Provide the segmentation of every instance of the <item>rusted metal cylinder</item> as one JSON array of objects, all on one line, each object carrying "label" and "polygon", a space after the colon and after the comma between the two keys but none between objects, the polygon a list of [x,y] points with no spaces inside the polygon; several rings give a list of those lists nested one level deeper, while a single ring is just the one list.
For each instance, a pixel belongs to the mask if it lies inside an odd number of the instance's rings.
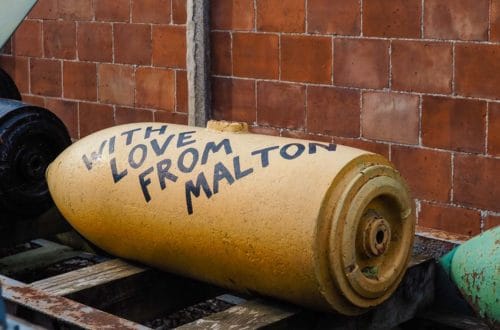
[{"label": "rusted metal cylinder", "polygon": [[157,123],[142,123],[115,127],[98,132],[79,141],[62,153],[49,167],[47,174],[50,190],[56,204],[75,229],[99,247],[113,254],[173,272],[239,291],[274,297],[317,309],[355,315],[381,303],[395,290],[403,275],[411,253],[415,222],[411,199],[404,181],[390,163],[381,156],[357,149],[325,143],[267,136],[238,132],[237,125],[219,125],[218,130]]},{"label": "rusted metal cylinder", "polygon": [[500,325],[500,290],[498,286],[500,283],[500,227],[496,227],[485,232],[475,237],[454,249],[439,260],[442,267],[459,289],[463,296],[479,316],[486,319],[491,325],[493,329],[497,329]]}]

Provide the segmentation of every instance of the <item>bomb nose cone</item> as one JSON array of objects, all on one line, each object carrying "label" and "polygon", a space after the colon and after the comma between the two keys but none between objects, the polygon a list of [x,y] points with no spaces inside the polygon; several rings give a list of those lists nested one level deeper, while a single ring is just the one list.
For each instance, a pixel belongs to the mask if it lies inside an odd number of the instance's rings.
[{"label": "bomb nose cone", "polygon": [[352,315],[359,314],[387,299],[397,287],[403,276],[410,256],[415,220],[408,189],[399,174],[384,157],[364,151],[328,143],[264,136],[226,129],[205,129],[158,123],[141,123],[110,128],[84,138],[65,150],[48,168],[47,177],[50,191],[59,210],[81,234],[101,248],[115,255],[235,290],[275,297],[309,307]]}]

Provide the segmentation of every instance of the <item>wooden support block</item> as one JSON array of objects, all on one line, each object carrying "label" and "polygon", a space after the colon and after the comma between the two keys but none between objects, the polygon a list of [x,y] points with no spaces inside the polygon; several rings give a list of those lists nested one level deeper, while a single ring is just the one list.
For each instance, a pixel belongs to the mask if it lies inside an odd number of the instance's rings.
[{"label": "wooden support block", "polygon": [[195,321],[177,328],[178,329],[208,329],[210,328],[225,329],[233,328],[238,329],[257,329],[274,324],[287,319],[293,316],[299,312],[298,308],[282,304],[259,300],[253,300],[230,308],[226,310]]},{"label": "wooden support block", "polygon": [[135,266],[118,259],[113,259],[94,265],[45,279],[31,283],[30,286],[37,289],[44,290],[44,292],[55,295],[64,296],[68,295],[94,287],[96,287],[131,276],[144,272],[146,268]]},{"label": "wooden support block", "polygon": [[32,283],[30,287],[42,290],[48,293],[67,297],[103,310],[138,322],[151,319],[161,314],[168,313],[205,300],[220,294],[221,290],[203,283],[139,266],[134,265],[119,259],[115,259]]},{"label": "wooden support block", "polygon": [[9,256],[0,259],[0,273],[6,276],[10,276],[24,272],[37,270],[58,262],[69,259],[81,254],[81,252],[72,250],[71,248],[48,241],[40,239],[31,242],[41,246],[35,249]]},{"label": "wooden support block", "polygon": [[413,256],[410,266],[401,284],[394,294],[384,303],[363,315],[356,317],[347,317],[335,314],[313,312],[269,300],[251,300],[223,311],[182,326],[178,329],[231,328],[258,329],[262,328],[271,329],[339,329],[390,329],[413,318],[420,309],[432,304],[434,297],[434,261],[426,257]]}]

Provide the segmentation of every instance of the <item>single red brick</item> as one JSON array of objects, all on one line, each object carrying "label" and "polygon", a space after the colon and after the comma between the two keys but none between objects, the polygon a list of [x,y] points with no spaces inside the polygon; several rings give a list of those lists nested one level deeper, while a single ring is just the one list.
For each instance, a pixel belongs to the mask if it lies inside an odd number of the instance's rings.
[{"label": "single red brick", "polygon": [[16,56],[0,56],[0,68],[6,71],[9,75],[14,81],[20,93],[29,93],[29,63],[28,58],[24,57]]},{"label": "single red brick", "polygon": [[257,121],[259,125],[271,126],[292,129],[303,129],[305,122],[305,114],[306,90],[305,86],[292,84],[268,82],[263,81],[258,83],[257,102]]},{"label": "single red brick", "polygon": [[212,100],[213,118],[219,120],[238,121],[252,123],[256,121],[256,105],[255,82],[250,80],[231,79],[221,78],[213,78],[212,83]]},{"label": "single red brick", "polygon": [[488,215],[490,216],[487,216],[484,222],[484,230],[488,230],[494,228],[498,226],[500,226],[500,216]]},{"label": "single red brick", "polygon": [[151,26],[144,24],[121,24],[114,24],[114,45],[115,63],[138,64],[146,65],[151,64],[152,49],[151,46]]},{"label": "single red brick", "polygon": [[284,130],[281,131],[281,136],[284,137],[296,139],[310,140],[328,143],[332,143],[332,137],[330,136],[313,134],[302,131],[284,129]]},{"label": "single red brick", "polygon": [[307,90],[307,131],[310,132],[329,135],[347,137],[359,137],[360,125],[359,121],[360,113],[360,93],[358,91],[328,87],[319,87],[309,86]]},{"label": "single red brick", "polygon": [[500,0],[492,0],[491,7],[491,15],[490,22],[491,20],[490,40],[493,41],[500,41]]},{"label": "single red brick", "polygon": [[61,62],[57,60],[49,60],[32,58],[30,61],[30,71],[31,93],[39,95],[60,97],[62,93],[61,83],[62,77]]},{"label": "single red brick", "polygon": [[489,124],[488,133],[488,154],[495,156],[500,156],[500,103],[489,103],[489,116],[488,120]]},{"label": "single red brick", "polygon": [[308,0],[307,5],[308,33],[324,33],[346,35],[360,35],[360,16],[361,10],[359,0]]},{"label": "single red brick", "polygon": [[41,107],[45,107],[45,97],[36,96],[32,95],[22,94],[22,99],[24,103],[33,105]]},{"label": "single red brick", "polygon": [[78,56],[79,60],[88,61],[107,62],[111,62],[113,58],[112,24],[108,23],[82,22],[78,24],[77,31]]},{"label": "single red brick", "polygon": [[75,59],[76,55],[76,23],[71,21],[50,20],[46,20],[43,24],[44,52],[45,57],[50,58]]},{"label": "single red brick", "polygon": [[211,68],[213,74],[224,75],[232,75],[231,43],[231,36],[229,32],[212,32],[210,44],[211,44]]},{"label": "single red brick", "polygon": [[241,33],[235,33],[233,36],[233,75],[238,76],[258,78],[277,79],[279,76],[279,38],[277,35],[267,34]]},{"label": "single red brick", "polygon": [[25,20],[18,28],[15,33],[13,37],[13,51],[15,55],[38,57],[42,57],[43,53],[42,49],[42,23],[39,21],[29,20]]},{"label": "single red brick", "polygon": [[455,58],[455,83],[457,93],[468,96],[500,99],[500,69],[500,45],[462,44],[457,44]]},{"label": "single red brick", "polygon": [[363,2],[363,31],[365,36],[394,37],[419,38],[421,33],[420,23],[422,13],[421,0],[367,0]]},{"label": "single red brick", "polygon": [[486,109],[486,103],[481,101],[425,96],[423,100],[422,111],[422,140],[424,145],[432,147],[460,151],[484,153],[485,149]]},{"label": "single red brick", "polygon": [[281,129],[273,128],[273,127],[253,126],[249,126],[249,132],[256,134],[266,135],[275,136],[280,136],[281,134]]},{"label": "single red brick", "polygon": [[446,152],[399,146],[393,145],[391,149],[391,159],[408,183],[412,193],[415,198],[433,201],[449,202],[451,189],[451,154]]},{"label": "single red brick", "polygon": [[499,181],[500,163],[500,159],[482,157],[471,155],[467,155],[457,154],[454,161],[454,201],[466,206],[483,209],[492,210],[496,212],[500,212],[500,186]]},{"label": "single red brick", "polygon": [[131,123],[146,122],[153,122],[154,119],[153,112],[154,111],[134,108],[116,107],[115,112],[115,124],[119,125]]},{"label": "single red brick", "polygon": [[154,65],[179,68],[186,68],[186,31],[185,27],[173,26],[153,26],[153,38],[152,45],[153,43],[152,56]]},{"label": "single red brick", "polygon": [[332,45],[331,38],[325,37],[302,36],[290,35],[292,36],[283,35],[281,42],[281,63],[282,79],[292,81],[322,83],[330,83],[332,71]]},{"label": "single red brick", "polygon": [[363,140],[359,139],[345,138],[335,137],[334,142],[340,145],[348,146],[354,148],[365,150],[382,155],[388,159],[389,157],[389,144],[379,143],[371,141]]},{"label": "single red brick", "polygon": [[334,47],[335,51],[334,62],[334,83],[338,85],[371,88],[383,88],[388,86],[389,80],[389,42],[382,40],[352,39],[336,39]]},{"label": "single red brick", "polygon": [[257,3],[257,30],[262,31],[287,32],[305,32],[305,2],[302,0],[289,0],[285,1],[273,0],[259,0]]},{"label": "single red brick", "polygon": [[133,66],[106,64],[100,64],[98,70],[98,89],[99,101],[106,103],[134,106],[134,91],[135,87],[134,72]]},{"label": "single red brick", "polygon": [[93,7],[92,4],[92,0],[60,0],[58,3],[58,7],[59,13],[61,18],[68,20],[92,20],[94,15]]},{"label": "single red brick", "polygon": [[166,69],[143,67],[141,67],[136,70],[136,105],[140,107],[167,110],[173,110],[175,105],[175,75],[174,71]]},{"label": "single red brick", "polygon": [[68,130],[70,134],[71,138],[78,138],[78,105],[76,102],[50,98],[47,98],[45,104],[45,108],[49,110],[58,116],[58,118],[62,120]]},{"label": "single red brick", "polygon": [[178,70],[176,72],[176,111],[181,112],[188,113],[188,91],[187,72]]},{"label": "single red brick", "polygon": [[418,218],[418,222],[419,226],[431,228],[446,231],[452,233],[470,236],[475,236],[481,232],[481,216],[480,212],[459,207],[444,205],[440,205],[421,202],[421,207]]},{"label": "single red brick", "polygon": [[171,19],[171,0],[132,0],[132,22],[137,23],[161,23],[166,24],[170,23]]},{"label": "single red brick", "polygon": [[58,4],[58,0],[38,0],[34,7],[29,13],[28,18],[39,19],[56,19],[59,17]]},{"label": "single red brick", "polygon": [[81,62],[63,62],[63,76],[64,96],[65,98],[74,99],[94,101],[97,99],[97,71],[95,63]]},{"label": "single red brick", "polygon": [[401,90],[434,93],[450,93],[452,88],[452,70],[453,72],[452,48],[451,44],[445,43],[430,43],[414,41],[394,41],[392,51],[392,70],[393,88],[396,90]]},{"label": "single red brick", "polygon": [[186,24],[186,11],[187,13],[186,4],[187,0],[172,0],[172,20],[174,24]]},{"label": "single red brick", "polygon": [[441,0],[428,0],[425,2],[424,25],[424,34],[426,38],[452,39],[469,40],[487,40],[488,36],[489,6],[489,0],[457,0],[453,1]]},{"label": "single red brick", "polygon": [[254,0],[212,0],[210,5],[211,13],[211,28],[218,30],[253,30],[254,26]]},{"label": "single red brick", "polygon": [[130,0],[94,0],[95,12],[95,19],[98,21],[121,22],[130,22]]},{"label": "single red brick", "polygon": [[363,106],[361,119],[363,136],[367,138],[409,144],[417,144],[419,136],[419,97],[415,95],[400,94],[379,92],[365,92],[363,95]]},{"label": "single red brick", "polygon": [[79,123],[80,139],[92,133],[115,125],[114,118],[114,114],[113,107],[108,105],[104,105],[96,103],[79,103]]},{"label": "single red brick", "polygon": [[158,111],[154,112],[155,122],[172,123],[174,124],[187,125],[188,121],[188,117],[187,114],[183,113],[177,113],[165,111]]}]

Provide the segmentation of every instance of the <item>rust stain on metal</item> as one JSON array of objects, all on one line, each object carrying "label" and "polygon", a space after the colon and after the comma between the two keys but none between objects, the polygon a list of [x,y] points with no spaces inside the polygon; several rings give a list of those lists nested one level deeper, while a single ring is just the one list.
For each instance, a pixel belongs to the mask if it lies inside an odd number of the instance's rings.
[{"label": "rust stain on metal", "polygon": [[435,229],[418,226],[416,226],[416,235],[419,236],[430,238],[438,240],[442,240],[460,244],[470,239],[470,237],[465,235],[457,234]]},{"label": "rust stain on metal", "polygon": [[29,287],[24,284],[0,275],[0,280],[4,294],[4,298],[16,304],[24,306],[58,320],[87,329],[150,329],[141,325],[115,316],[107,313],[62,297],[49,295],[40,290]]}]

